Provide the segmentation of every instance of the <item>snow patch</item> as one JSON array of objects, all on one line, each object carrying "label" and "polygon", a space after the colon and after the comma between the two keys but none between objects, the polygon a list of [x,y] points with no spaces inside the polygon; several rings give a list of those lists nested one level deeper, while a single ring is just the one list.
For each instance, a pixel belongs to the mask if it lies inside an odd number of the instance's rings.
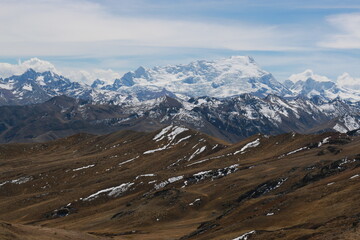
[{"label": "snow patch", "polygon": [[125,192],[133,185],[135,184],[130,182],[128,183],[124,183],[118,186],[112,187],[106,189],[100,190],[97,192],[88,196],[88,197],[82,199],[82,201],[91,201],[98,197],[99,197],[100,194],[109,192],[108,195],[109,196],[111,196],[116,197]]},{"label": "snow patch", "polygon": [[207,178],[213,178],[211,179],[220,178],[226,176],[237,171],[239,165],[237,164],[235,164],[228,167],[222,168],[215,170],[202,171],[197,173],[193,174],[193,177],[196,182],[203,180]]},{"label": "snow patch", "polygon": [[0,187],[4,185],[9,183],[12,184],[23,184],[27,182],[32,180],[34,178],[31,176],[27,177],[23,177],[16,179],[7,181],[0,183]]},{"label": "snow patch", "polygon": [[73,171],[77,171],[85,169],[94,167],[95,165],[96,164],[92,164],[90,165],[84,166],[79,168],[73,169],[71,170]]},{"label": "snow patch", "polygon": [[298,149],[297,149],[287,153],[286,155],[288,156],[289,155],[294,154],[303,150],[309,149],[307,147],[303,147]]},{"label": "snow patch", "polygon": [[31,85],[30,84],[26,84],[21,88],[24,90],[28,91],[32,91],[33,89]]},{"label": "snow patch", "polygon": [[114,187],[108,195],[109,196],[111,196],[116,197],[125,192],[133,185],[135,184],[133,183],[126,183],[122,184],[116,187]]},{"label": "snow patch", "polygon": [[172,177],[168,179],[165,181],[158,183],[160,184],[155,184],[154,188],[157,190],[158,190],[164,187],[169,184],[176,182],[183,179],[185,177],[183,176],[179,176],[175,177]]},{"label": "snow patch", "polygon": [[171,125],[161,130],[153,139],[153,140],[157,142],[162,140],[166,138],[168,139],[168,144],[165,145],[156,149],[146,151],[142,154],[150,154],[155,152],[160,151],[167,149],[170,145],[175,145],[191,137],[192,136],[188,136],[181,139],[178,142],[174,143],[173,142],[178,135],[184,132],[189,130],[189,129],[181,127]]},{"label": "snow patch", "polygon": [[344,127],[337,123],[333,128],[335,130],[341,133],[346,133],[348,130]]},{"label": "snow patch", "polygon": [[324,144],[328,143],[331,137],[327,137],[325,138],[320,142],[318,143],[318,147],[320,147]]},{"label": "snow patch", "polygon": [[234,151],[234,155],[238,154],[239,153],[243,154],[246,149],[251,148],[257,147],[260,143],[260,139],[259,138],[247,144],[239,150],[235,152]]},{"label": "snow patch", "polygon": [[153,139],[153,140],[157,142],[162,140],[166,137],[167,137],[169,142],[171,142],[175,139],[177,135],[181,134],[181,133],[189,130],[189,129],[182,127],[170,125],[170,126],[167,127],[161,130],[161,132],[156,135]]},{"label": "snow patch", "polygon": [[249,236],[256,233],[256,231],[254,230],[247,232],[242,235],[238,237],[233,239],[234,240],[247,240]]},{"label": "snow patch", "polygon": [[9,84],[4,84],[0,83],[0,87],[1,89],[12,90],[13,88],[13,84],[7,83]]},{"label": "snow patch", "polygon": [[120,166],[127,163],[131,162],[140,157],[138,155],[137,157],[127,160],[118,164],[118,166]]},{"label": "snow patch", "polygon": [[195,156],[200,154],[205,151],[206,147],[207,146],[204,146],[198,149],[189,157],[188,161],[189,161],[195,157]]},{"label": "snow patch", "polygon": [[153,177],[157,175],[154,174],[144,174],[136,176],[135,180],[136,180],[141,177]]},{"label": "snow patch", "polygon": [[149,154],[160,151],[167,149],[169,145],[165,145],[165,146],[155,149],[146,151],[142,154]]},{"label": "snow patch", "polygon": [[189,206],[192,206],[197,202],[201,200],[199,197],[198,199],[195,199],[191,204],[190,202]]},{"label": "snow patch", "polygon": [[191,136],[190,134],[189,136],[187,136],[183,138],[182,138],[177,142],[174,144],[176,145],[183,141],[188,139],[192,137]]},{"label": "snow patch", "polygon": [[187,165],[187,167],[198,164],[211,160],[209,158],[207,159],[205,159],[197,161]]},{"label": "snow patch", "polygon": [[171,183],[178,181],[184,178],[182,177],[184,176],[176,176],[178,177],[173,177],[168,179],[168,182]]},{"label": "snow patch", "polygon": [[357,175],[353,175],[353,176],[349,178],[352,179],[356,178],[360,176],[359,174],[355,174]]}]

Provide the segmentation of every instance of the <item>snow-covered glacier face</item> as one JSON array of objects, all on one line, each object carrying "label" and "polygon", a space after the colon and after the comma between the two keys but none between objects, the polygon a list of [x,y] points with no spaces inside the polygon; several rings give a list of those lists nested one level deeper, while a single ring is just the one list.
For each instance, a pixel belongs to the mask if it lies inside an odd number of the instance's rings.
[{"label": "snow-covered glacier face", "polygon": [[135,71],[127,73],[119,80],[117,85],[113,87],[118,91],[138,91],[146,89],[154,89],[158,88],[158,91],[165,89],[177,95],[181,95],[191,97],[207,96],[214,97],[229,97],[245,93],[251,93],[255,95],[264,97],[269,94],[283,95],[290,92],[269,73],[261,69],[251,57],[245,56],[233,56],[233,57],[210,61],[206,60],[200,60],[184,65],[171,65],[159,67],[155,67],[151,69],[145,69],[141,67]]}]

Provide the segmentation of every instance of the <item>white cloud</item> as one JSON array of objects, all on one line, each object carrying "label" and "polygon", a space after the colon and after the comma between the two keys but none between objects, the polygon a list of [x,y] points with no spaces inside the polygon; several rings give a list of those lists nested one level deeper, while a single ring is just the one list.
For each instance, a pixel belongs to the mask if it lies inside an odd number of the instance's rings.
[{"label": "white cloud", "polygon": [[351,89],[358,90],[360,90],[360,78],[355,78],[349,75],[351,74],[348,73],[344,73],[337,78],[337,83],[341,86]]},{"label": "white cloud", "polygon": [[292,74],[288,79],[294,82],[300,81],[305,81],[310,78],[311,78],[314,80],[322,82],[327,82],[331,81],[330,79],[325,76],[322,76],[314,73],[312,70],[308,69],[304,71],[304,72],[296,74]]},{"label": "white cloud", "polygon": [[20,62],[18,64],[0,63],[0,77],[3,78],[9,77],[15,75],[20,75],[24,73],[27,70],[31,68],[32,69],[39,72],[51,71],[55,73],[59,73],[55,67],[54,65],[49,62],[41,60],[37,58],[32,58],[28,60],[23,62],[18,61]]},{"label": "white cloud", "polygon": [[[314,45],[321,39],[327,39],[318,44],[322,47],[339,48],[360,48],[359,32],[360,14],[346,14],[330,16],[326,21],[338,29],[338,33],[326,37],[326,29],[320,19],[315,26],[312,21],[295,20],[283,21],[281,25],[271,25],[266,22],[277,22],[265,19],[267,15],[250,17],[249,22],[235,21],[231,15],[227,17],[221,16],[228,9],[236,11],[240,8],[254,7],[270,11],[281,8],[288,9],[317,6],[327,8],[344,4],[350,6],[352,1],[342,1],[341,4],[334,0],[300,2],[296,0],[286,1],[244,1],[232,0],[220,1],[212,0],[186,1],[116,0],[74,0],[0,0],[0,33],[0,53],[3,58],[9,59],[37,56],[42,58],[59,59],[55,63],[64,74],[78,81],[91,81],[97,78],[110,79],[118,73],[105,70],[98,71],[99,68],[110,68],[122,72],[135,69],[140,65],[147,67],[177,63],[186,63],[190,60],[221,57],[229,55],[245,55],[262,54],[254,57],[258,62],[282,81],[291,74],[309,68],[335,79],[339,74],[345,71],[360,77],[359,62],[357,57],[344,50],[343,54],[332,55],[330,51]],[[0,75],[14,73],[11,65],[1,64]],[[192,17],[181,17],[178,13],[186,12],[190,7],[198,9],[192,12]],[[288,55],[273,55],[265,50],[277,50]],[[77,60],[67,62],[63,59],[71,59],[73,56]],[[330,54],[322,54],[319,50],[326,50]],[[261,23],[251,24],[254,20]],[[304,51],[287,51],[291,49]],[[122,56],[120,60],[115,56]]]},{"label": "white cloud", "polygon": [[[282,50],[296,48],[288,42],[290,34],[280,31],[276,26],[268,25],[251,24],[239,22],[209,22],[159,19],[154,18],[132,17],[110,13],[104,6],[86,1],[71,1],[67,0],[41,1],[14,1],[0,0],[1,4],[0,13],[0,21],[6,23],[0,25],[0,30],[3,34],[0,39],[0,51],[3,55],[16,56],[27,54],[34,55],[44,54],[49,55],[99,54],[103,51],[114,54],[120,54],[124,46],[137,47],[143,46],[161,47],[219,48],[237,50]],[[114,48],[113,45],[121,45],[122,49]]]},{"label": "white cloud", "polygon": [[262,68],[270,72],[280,81],[286,80],[291,74],[303,72],[306,69],[311,69],[316,73],[323,76],[326,76],[332,80],[336,80],[339,75],[344,72],[347,72],[356,77],[360,76],[360,71],[359,64],[360,66],[359,56],[355,54],[350,54],[340,51],[321,51],[316,51],[290,52],[279,55],[270,55],[263,53],[252,55]]},{"label": "white cloud", "polygon": [[122,77],[122,75],[121,74],[110,69],[105,70],[103,69],[93,69],[91,70],[63,70],[65,76],[70,79],[74,81],[86,83],[86,84],[90,85],[97,79],[103,80],[107,84],[113,84],[114,80]]},{"label": "white cloud", "polygon": [[360,49],[360,13],[352,13],[350,14],[344,14],[334,15],[327,18],[328,23],[329,23],[337,29],[338,29],[338,32],[329,36],[328,39],[323,41],[319,43],[320,46],[329,48],[348,49]]}]

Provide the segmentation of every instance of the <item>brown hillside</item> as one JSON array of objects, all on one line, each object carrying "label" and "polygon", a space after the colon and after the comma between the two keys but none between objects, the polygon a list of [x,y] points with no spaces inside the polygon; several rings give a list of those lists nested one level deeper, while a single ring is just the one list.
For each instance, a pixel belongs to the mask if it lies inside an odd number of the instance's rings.
[{"label": "brown hillside", "polygon": [[0,229],[2,239],[53,239],[287,239],[359,239],[360,206],[358,202],[360,195],[360,138],[336,133],[326,133],[319,135],[286,134],[275,136],[256,135],[236,144],[230,144],[182,127],[170,126],[154,133],[144,133],[124,131],[102,136],[80,134],[50,142],[34,144],[10,144],[0,145]]}]

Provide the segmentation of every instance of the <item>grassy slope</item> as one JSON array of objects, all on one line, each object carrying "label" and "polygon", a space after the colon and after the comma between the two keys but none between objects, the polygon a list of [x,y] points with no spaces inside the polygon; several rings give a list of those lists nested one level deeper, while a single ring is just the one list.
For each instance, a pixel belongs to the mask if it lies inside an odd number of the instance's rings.
[{"label": "grassy slope", "polygon": [[[242,142],[232,145],[190,130],[175,136],[174,143],[187,136],[192,136],[169,148],[149,154],[142,154],[146,151],[166,146],[170,142],[166,138],[157,142],[152,139],[159,132],[146,134],[127,131],[101,136],[81,134],[43,144],[13,144],[0,146],[0,184],[6,181],[31,176],[31,180],[23,184],[7,183],[0,187],[0,220],[23,225],[16,225],[38,235],[48,231],[50,237],[57,231],[60,235],[89,233],[93,236],[116,239],[232,239],[252,230],[257,230],[248,239],[358,239],[360,207],[357,203],[360,195],[359,178],[349,179],[359,173],[360,157],[360,139],[333,133],[318,135],[300,135],[286,134],[274,137],[254,136]],[[102,189],[117,186],[123,183],[134,183],[126,192],[116,197],[103,194],[90,201],[80,200]],[[236,172],[222,171],[229,175],[220,178],[208,177],[192,183],[194,173],[225,168],[238,163]],[[154,185],[177,175],[185,178],[157,190]],[[69,203],[70,214],[65,217],[57,217],[54,210],[63,208]],[[261,145],[233,155],[248,143],[258,139]],[[318,142],[331,135],[331,141],[318,147]],[[192,154],[203,147],[205,151],[188,161]],[[286,154],[302,147],[309,147],[292,154]],[[185,179],[189,180],[187,186],[183,188]],[[89,165],[94,167],[75,170]],[[156,176],[139,176],[152,173]],[[199,160],[206,160],[195,165]],[[275,186],[282,181],[280,187]]]}]

